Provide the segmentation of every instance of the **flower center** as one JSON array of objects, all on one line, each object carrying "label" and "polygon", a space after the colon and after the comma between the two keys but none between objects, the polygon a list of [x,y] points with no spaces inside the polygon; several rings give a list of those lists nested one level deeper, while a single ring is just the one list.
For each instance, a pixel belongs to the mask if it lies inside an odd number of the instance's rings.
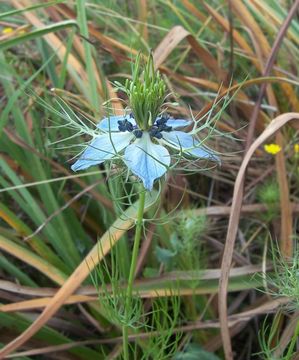
[{"label": "flower center", "polygon": [[[167,125],[167,122],[169,118],[168,115],[167,115],[157,118],[153,125],[149,128],[148,132],[151,137],[155,138],[160,139],[163,137],[162,133],[163,131],[168,132],[172,131],[172,127]],[[118,123],[118,127],[119,131],[123,132],[127,131],[129,132],[133,132],[136,138],[141,138],[143,133],[143,129],[142,131],[137,125],[133,125],[129,120],[125,119],[123,120],[119,120]],[[130,118],[134,118],[132,114],[131,113]]]}]

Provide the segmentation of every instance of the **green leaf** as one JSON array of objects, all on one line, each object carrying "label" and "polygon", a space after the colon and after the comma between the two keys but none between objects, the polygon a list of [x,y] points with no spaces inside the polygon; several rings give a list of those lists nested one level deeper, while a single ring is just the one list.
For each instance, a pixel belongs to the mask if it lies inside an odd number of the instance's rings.
[{"label": "green leaf", "polygon": [[202,349],[199,345],[195,344],[189,344],[186,348],[184,352],[180,352],[175,355],[174,360],[199,360],[197,359],[204,360],[219,360],[221,359],[217,356],[209,352]]},{"label": "green leaf", "polygon": [[37,29],[29,33],[27,33],[17,36],[18,37],[9,38],[5,41],[1,42],[0,46],[0,50],[4,51],[5,50],[13,46],[15,46],[26,41],[41,37],[49,33],[50,33],[65,29],[69,27],[76,27],[78,26],[76,21],[74,20],[66,20],[57,23],[46,26],[40,29]]},{"label": "green leaf", "polygon": [[178,253],[175,251],[171,251],[167,249],[156,246],[155,252],[156,254],[157,260],[165,265],[168,265],[173,257]]}]

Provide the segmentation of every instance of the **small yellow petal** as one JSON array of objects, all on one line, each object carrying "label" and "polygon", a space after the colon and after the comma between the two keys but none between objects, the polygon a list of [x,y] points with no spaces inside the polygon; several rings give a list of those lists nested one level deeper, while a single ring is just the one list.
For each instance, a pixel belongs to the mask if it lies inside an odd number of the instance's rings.
[{"label": "small yellow petal", "polygon": [[281,147],[277,144],[267,144],[265,145],[264,146],[264,150],[268,153],[274,155],[275,155],[281,151]]},{"label": "small yellow petal", "polygon": [[7,28],[3,28],[2,33],[4,34],[8,34],[14,31],[14,29],[10,27],[5,27]]},{"label": "small yellow petal", "polygon": [[295,153],[299,153],[299,144],[297,143],[298,144],[294,144],[294,151]]}]

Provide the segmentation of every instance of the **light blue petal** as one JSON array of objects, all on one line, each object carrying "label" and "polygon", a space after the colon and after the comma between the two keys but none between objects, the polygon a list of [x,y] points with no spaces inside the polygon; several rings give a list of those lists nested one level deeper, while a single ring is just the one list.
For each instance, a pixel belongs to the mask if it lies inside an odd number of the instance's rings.
[{"label": "light blue petal", "polygon": [[166,124],[167,126],[171,126],[174,129],[185,127],[191,124],[192,122],[193,121],[182,119],[175,119],[171,118],[167,120]]},{"label": "light blue petal", "polygon": [[134,134],[127,132],[121,132],[123,133],[118,133],[102,134],[96,137],[81,155],[80,158],[70,167],[74,171],[83,170],[87,168],[101,163],[115,156],[119,152],[129,145],[130,141],[134,138]]},{"label": "light blue petal", "polygon": [[118,121],[126,120],[130,121],[133,125],[137,125],[136,124],[135,120],[128,115],[121,115],[117,116],[113,116],[107,117],[101,120],[97,126],[97,128],[101,130],[106,132],[111,131],[119,131],[118,126],[119,126]]},{"label": "light blue petal", "polygon": [[136,140],[133,144],[130,145],[126,148],[124,156],[124,160],[129,169],[137,176],[142,180],[145,188],[150,191],[153,187],[154,180],[164,175],[167,169],[170,164],[170,156],[166,148],[160,145],[155,144],[152,142],[148,133],[144,132],[141,138]]},{"label": "light blue petal", "polygon": [[163,138],[165,140],[175,147],[183,152],[196,157],[201,158],[207,159],[215,161],[220,162],[220,158],[218,157],[214,151],[205,146],[201,145],[199,141],[187,133],[179,131],[171,131],[169,132],[162,132]]}]

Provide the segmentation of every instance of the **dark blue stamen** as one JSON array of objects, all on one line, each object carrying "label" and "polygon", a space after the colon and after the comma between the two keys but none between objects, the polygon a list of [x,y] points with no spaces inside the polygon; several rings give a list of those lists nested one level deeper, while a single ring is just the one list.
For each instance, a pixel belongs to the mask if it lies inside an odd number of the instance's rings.
[{"label": "dark blue stamen", "polygon": [[136,138],[141,138],[143,133],[143,131],[139,129],[135,129],[134,131],[133,129],[133,134],[134,134]]},{"label": "dark blue stamen", "polygon": [[127,131],[132,132],[134,128],[133,124],[128,121],[127,121],[126,125],[127,127]]},{"label": "dark blue stamen", "polygon": [[159,126],[166,124],[166,123],[168,119],[164,117],[162,117],[156,120],[156,125]]},{"label": "dark blue stamen", "polygon": [[[163,138],[162,132],[168,132],[172,131],[172,127],[167,125],[167,122],[169,118],[169,114],[165,114],[157,119],[152,127],[148,131],[150,136],[154,138],[159,139]],[[125,118],[123,119],[125,120],[119,120],[118,123],[118,127],[119,131],[124,132],[128,131],[129,132],[133,132],[134,136],[137,138],[141,138],[143,134],[143,132],[137,125],[133,125],[130,121]],[[134,119],[134,117],[133,113],[130,113],[129,117],[130,119]]]},{"label": "dark blue stamen", "polygon": [[163,137],[162,132],[168,132],[172,131],[172,127],[167,125],[167,122],[169,118],[169,116],[168,114],[164,114],[164,115],[160,117],[156,120],[154,124],[149,131],[150,136],[155,138],[160,139]]},{"label": "dark blue stamen", "polygon": [[120,120],[118,122],[118,127],[119,131],[123,132],[126,131],[126,127],[124,123],[124,121]]},{"label": "dark blue stamen", "polygon": [[159,127],[158,127],[154,125],[149,131],[149,135],[152,137],[154,137],[158,139],[161,139],[163,137],[160,131]]},{"label": "dark blue stamen", "polygon": [[126,119],[122,120],[119,120],[118,123],[119,124],[118,127],[119,131],[123,132],[127,131],[131,132],[135,129],[134,128],[133,124]]},{"label": "dark blue stamen", "polygon": [[167,125],[167,122],[169,118],[169,116],[170,115],[166,114],[157,119],[154,125],[155,128],[155,126],[157,127],[159,132],[166,131],[166,132],[170,132],[172,129],[172,127]]},{"label": "dark blue stamen", "polygon": [[[143,131],[139,129],[137,125],[133,125],[131,122],[126,119],[122,120],[119,120],[118,123],[118,127],[119,131],[124,132],[128,131],[129,132],[133,132],[136,138],[141,138],[143,133]],[[130,118],[134,118],[132,113],[131,115],[130,113]]]}]

